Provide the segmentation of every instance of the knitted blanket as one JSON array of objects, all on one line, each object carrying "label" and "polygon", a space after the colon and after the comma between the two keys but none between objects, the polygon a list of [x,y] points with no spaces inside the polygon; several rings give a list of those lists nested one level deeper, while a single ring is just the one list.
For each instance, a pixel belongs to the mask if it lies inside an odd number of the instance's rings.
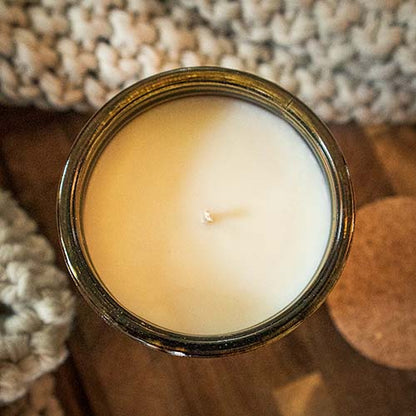
[{"label": "knitted blanket", "polygon": [[[74,312],[74,297],[68,286],[67,276],[54,265],[54,252],[46,238],[38,233],[36,224],[18,205],[8,193],[0,189],[0,414],[2,414],[2,406],[23,396],[40,376],[55,369],[67,356],[65,341],[69,333]],[[22,411],[20,415],[27,414]]]},{"label": "knitted blanket", "polygon": [[240,69],[256,73],[279,84],[301,98],[327,121],[346,122],[352,120],[363,122],[407,122],[416,120],[416,0],[149,0],[0,0],[0,102],[17,104],[33,104],[40,107],[85,111],[97,108],[121,89],[142,78],[160,71],[183,66],[216,65]]}]

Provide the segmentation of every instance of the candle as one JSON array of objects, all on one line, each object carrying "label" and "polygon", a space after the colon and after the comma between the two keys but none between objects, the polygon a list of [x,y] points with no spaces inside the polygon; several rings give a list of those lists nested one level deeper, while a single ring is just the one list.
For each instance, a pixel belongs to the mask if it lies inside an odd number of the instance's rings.
[{"label": "candle", "polygon": [[222,334],[248,328],[271,317],[289,305],[309,284],[323,257],[329,238],[331,223],[331,204],[328,184],[315,156],[300,135],[285,121],[265,109],[235,98],[207,96],[178,99],[155,107],[139,115],[120,130],[106,147],[95,165],[87,188],[83,212],[83,224],[87,249],[97,273],[110,294],[127,310],[147,321],[175,332],[202,335]]},{"label": "candle", "polygon": [[222,68],[201,67],[182,69],[159,74],[127,88],[102,107],[87,123],[74,144],[64,170],[58,194],[58,227],[66,264],[79,290],[99,315],[125,333],[144,344],[176,355],[197,356],[218,356],[246,351],[283,336],[295,328],[323,302],[340,275],[348,253],[353,230],[354,206],[350,179],[344,159],[330,132],[304,104],[274,84],[249,74]]}]

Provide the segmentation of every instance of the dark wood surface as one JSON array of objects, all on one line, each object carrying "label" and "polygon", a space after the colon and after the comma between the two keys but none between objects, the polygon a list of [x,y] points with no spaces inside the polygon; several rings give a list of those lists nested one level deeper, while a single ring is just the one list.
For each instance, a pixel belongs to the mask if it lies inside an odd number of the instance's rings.
[{"label": "dark wood surface", "polygon": [[[282,340],[246,354],[220,359],[183,359],[148,349],[109,327],[79,298],[77,317],[69,344],[71,356],[57,372],[57,391],[67,415],[118,416],[148,415],[191,416],[260,415],[293,416],[304,415],[337,416],[416,415],[416,372],[389,369],[375,364],[356,353],[343,339],[335,329],[324,306],[295,331]],[[10,190],[22,205],[38,223],[41,231],[48,237],[56,249],[58,265],[63,268],[63,260],[59,250],[55,219],[55,200],[58,181],[73,140],[88,117],[71,113],[51,113],[33,109],[0,108],[0,185]],[[412,126],[376,126],[364,128],[355,125],[331,126],[350,166],[358,207],[388,195],[416,195],[416,128]]]}]

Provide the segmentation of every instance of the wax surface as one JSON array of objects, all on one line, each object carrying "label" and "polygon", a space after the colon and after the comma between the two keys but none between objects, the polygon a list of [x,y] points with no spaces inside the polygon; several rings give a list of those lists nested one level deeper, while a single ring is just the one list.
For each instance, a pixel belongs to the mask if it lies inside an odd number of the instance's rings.
[{"label": "wax surface", "polygon": [[[192,334],[211,335],[244,329],[271,317],[292,302],[308,285],[324,254],[330,233],[331,205],[326,180],[312,152],[294,129],[278,117],[256,106],[237,99],[205,96],[180,99],[154,108],[138,116],[117,133],[98,160],[87,189],[83,213],[83,224],[88,251],[96,270],[107,289],[119,303],[133,313],[150,322],[174,331]],[[214,222],[203,222],[204,213],[207,209]]]}]

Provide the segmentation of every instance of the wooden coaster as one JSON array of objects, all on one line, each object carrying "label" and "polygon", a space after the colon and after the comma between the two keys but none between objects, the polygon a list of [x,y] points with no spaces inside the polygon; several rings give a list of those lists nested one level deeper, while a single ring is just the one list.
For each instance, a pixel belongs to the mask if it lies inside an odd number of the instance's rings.
[{"label": "wooden coaster", "polygon": [[362,354],[378,363],[391,367],[403,369],[416,369],[416,198],[404,197],[392,197],[369,204],[360,209],[357,214],[355,235],[349,258],[344,272],[339,282],[329,297],[328,304],[333,321],[347,341]]}]

